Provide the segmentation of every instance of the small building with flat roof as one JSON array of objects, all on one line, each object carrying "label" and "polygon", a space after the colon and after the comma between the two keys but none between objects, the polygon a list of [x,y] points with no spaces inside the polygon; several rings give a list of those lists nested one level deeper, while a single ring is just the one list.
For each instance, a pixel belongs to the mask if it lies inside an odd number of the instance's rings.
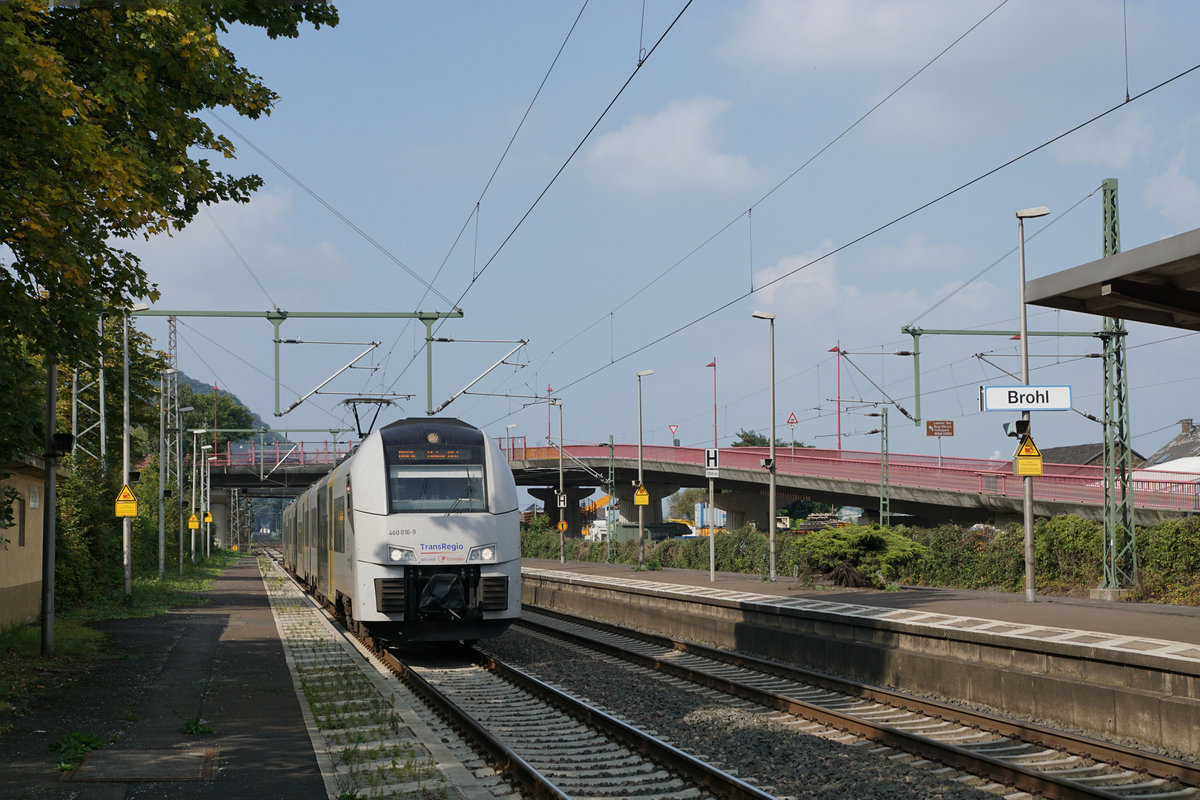
[{"label": "small building with flat roof", "polygon": [[31,622],[39,617],[41,610],[45,463],[43,459],[27,454],[7,466],[8,476],[0,481],[0,489],[11,490],[16,495],[12,504],[13,524],[6,528],[0,528],[3,550],[0,554],[0,627]]}]

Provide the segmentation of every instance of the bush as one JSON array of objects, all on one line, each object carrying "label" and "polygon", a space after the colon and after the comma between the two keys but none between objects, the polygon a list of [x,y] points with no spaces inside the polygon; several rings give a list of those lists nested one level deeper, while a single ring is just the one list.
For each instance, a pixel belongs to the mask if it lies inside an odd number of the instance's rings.
[{"label": "bush", "polygon": [[[930,529],[887,528],[860,526],[827,529],[808,533],[780,533],[777,537],[777,572],[786,577],[798,572],[818,582],[842,585],[870,585],[881,589],[892,583],[1019,593],[1024,586],[1024,530],[1020,523],[1000,528],[985,526],[969,529],[949,524]],[[1137,540],[1140,583],[1131,593],[1132,600],[1200,606],[1200,517],[1187,517],[1138,528]],[[1036,520],[1034,531],[1037,590],[1058,594],[1083,594],[1103,583],[1102,525],[1073,515]],[[716,570],[766,576],[769,570],[769,545],[766,533],[744,529],[716,536]],[[672,567],[699,570],[708,569],[709,540],[705,537],[667,540],[647,547],[646,568]],[[566,559],[636,565],[640,557],[636,540],[607,545],[575,538],[566,540]],[[522,533],[522,553],[524,557],[558,559],[559,539],[546,517],[537,517]]]},{"label": "bush", "polygon": [[1077,593],[1099,586],[1103,580],[1103,524],[1072,515],[1061,515],[1048,520],[1042,519],[1036,521],[1034,529],[1035,575],[1038,588],[1060,593]]},{"label": "bush", "polygon": [[795,565],[805,574],[822,576],[838,585],[869,585],[882,588],[900,577],[906,567],[920,559],[925,548],[897,530],[875,526],[851,526],[821,530],[798,535],[783,535],[782,543],[781,571],[786,573]]}]

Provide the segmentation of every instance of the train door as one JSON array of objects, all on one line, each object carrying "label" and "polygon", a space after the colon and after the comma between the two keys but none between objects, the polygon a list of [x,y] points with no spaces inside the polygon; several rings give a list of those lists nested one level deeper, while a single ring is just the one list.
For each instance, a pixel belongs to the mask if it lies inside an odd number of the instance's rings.
[{"label": "train door", "polygon": [[330,535],[329,514],[329,493],[328,484],[324,484],[317,487],[316,492],[316,527],[317,541],[316,545],[318,586],[321,592],[325,594],[327,598],[332,599],[329,584],[329,567],[332,543]]}]

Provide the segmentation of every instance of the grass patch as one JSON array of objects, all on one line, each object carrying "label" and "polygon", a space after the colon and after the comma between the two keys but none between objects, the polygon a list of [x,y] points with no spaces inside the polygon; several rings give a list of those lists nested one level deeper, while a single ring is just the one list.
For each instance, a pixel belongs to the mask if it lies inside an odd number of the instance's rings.
[{"label": "grass patch", "polygon": [[60,617],[83,621],[94,621],[154,616],[174,609],[200,606],[206,603],[203,593],[211,588],[215,579],[243,555],[222,550],[217,552],[206,562],[194,564],[185,561],[184,574],[179,576],[177,567],[168,569],[161,580],[157,575],[137,577],[133,580],[131,596],[125,597],[123,587],[93,599],[86,604],[62,610]]}]

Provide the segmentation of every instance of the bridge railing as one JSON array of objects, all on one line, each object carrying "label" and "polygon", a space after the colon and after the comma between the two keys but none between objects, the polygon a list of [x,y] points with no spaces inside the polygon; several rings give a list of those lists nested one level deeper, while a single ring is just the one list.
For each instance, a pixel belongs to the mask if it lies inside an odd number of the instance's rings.
[{"label": "bridge railing", "polygon": [[[929,456],[921,454],[890,453],[888,457],[889,485],[1017,498],[1023,496],[1023,478],[1014,474],[1012,461]],[[776,447],[777,473],[879,485],[882,460],[878,452],[863,451]],[[1200,509],[1200,474],[1134,470],[1130,485],[1131,498],[1135,506],[1179,510]],[[1053,502],[1098,505],[1103,503],[1104,470],[1101,466],[1046,464],[1043,476],[1033,479],[1034,498]],[[704,466],[705,448],[643,446],[643,462],[663,462]],[[769,448],[720,448],[719,461],[721,469],[762,470],[761,461],[769,455]],[[557,447],[522,447],[513,451],[514,460],[557,461]],[[577,458],[608,459],[611,451],[607,445],[568,445],[563,451]],[[637,459],[637,445],[613,445],[611,457],[626,462]]]},{"label": "bridge railing", "polygon": [[353,443],[321,441],[317,442],[302,442],[252,443],[248,446],[237,443],[228,443],[215,454],[214,466],[260,466],[273,467],[277,465],[307,466],[334,465],[349,455],[353,448]]}]

